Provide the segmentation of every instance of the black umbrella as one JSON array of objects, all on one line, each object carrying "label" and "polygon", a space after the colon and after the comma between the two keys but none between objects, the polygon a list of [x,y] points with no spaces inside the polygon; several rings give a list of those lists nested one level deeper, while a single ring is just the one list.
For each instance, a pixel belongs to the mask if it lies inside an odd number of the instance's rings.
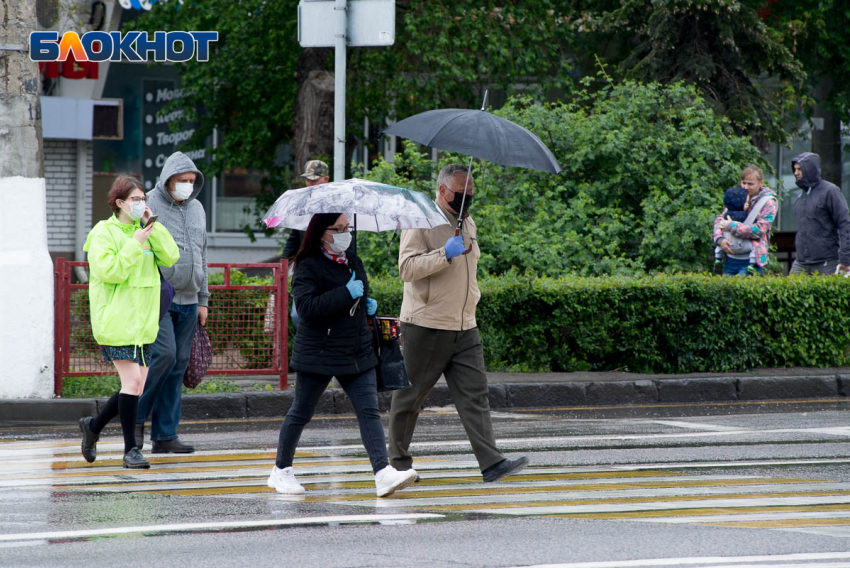
[{"label": "black umbrella", "polygon": [[[485,111],[487,92],[481,110],[465,109],[441,109],[428,111],[409,117],[390,126],[383,133],[402,137],[427,146],[471,156],[468,170],[472,168],[472,156],[502,165],[526,168],[553,173],[561,172],[561,168],[554,156],[538,136],[521,126]],[[458,216],[456,235],[460,234],[465,200],[464,196]],[[465,197],[469,178],[468,172],[464,192]]]},{"label": "black umbrella", "polygon": [[521,126],[483,110],[465,109],[440,109],[428,111],[409,117],[387,128],[383,133],[399,136],[427,146],[478,158],[506,166],[513,166],[554,173],[560,172],[561,168],[551,152],[538,136]]}]

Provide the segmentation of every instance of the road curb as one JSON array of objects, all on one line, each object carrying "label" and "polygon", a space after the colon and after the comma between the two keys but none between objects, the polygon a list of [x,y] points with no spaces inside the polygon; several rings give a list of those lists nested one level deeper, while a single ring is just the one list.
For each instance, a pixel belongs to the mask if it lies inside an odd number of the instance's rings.
[{"label": "road curb", "polygon": [[[517,382],[489,384],[490,407],[496,410],[530,408],[617,406],[685,403],[847,398],[850,393],[850,374],[835,373],[775,376],[739,376],[602,380],[572,380],[556,382]],[[272,418],[285,416],[294,399],[294,390],[194,395],[183,396],[182,415],[183,420]],[[94,415],[100,410],[107,399],[42,399],[0,400],[0,425],[73,423],[81,417]],[[332,415],[353,414],[353,408],[342,388],[329,388],[321,397],[316,409],[316,415]],[[447,385],[439,382],[424,401],[424,407],[443,407],[454,405]],[[379,393],[379,408],[383,413],[389,411],[392,392]]]},{"label": "road curb", "polygon": [[80,418],[97,414],[97,399],[32,399],[0,400],[0,425],[12,424],[45,423],[76,423]]}]

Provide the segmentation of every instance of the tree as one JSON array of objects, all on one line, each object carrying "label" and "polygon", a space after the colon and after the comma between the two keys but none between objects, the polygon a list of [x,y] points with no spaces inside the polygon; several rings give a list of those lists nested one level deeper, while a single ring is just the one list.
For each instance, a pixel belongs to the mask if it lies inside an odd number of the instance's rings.
[{"label": "tree", "polygon": [[595,41],[615,41],[610,60],[618,64],[618,69],[629,79],[667,83],[685,81],[697,86],[714,108],[729,119],[736,130],[750,136],[754,145],[766,153],[770,143],[786,143],[793,128],[793,114],[799,109],[799,88],[806,76],[800,64],[782,42],[782,34],[764,24],[755,8],[740,0],[656,0],[648,3],[641,0],[597,3],[587,25],[597,34]]},{"label": "tree", "polygon": [[184,115],[187,121],[196,120],[198,108],[204,113],[186,147],[201,148],[216,128],[221,134],[213,163],[209,167],[214,173],[228,167],[255,168],[269,172],[271,179],[278,181],[285,170],[277,155],[279,145],[291,139],[294,106],[298,84],[295,79],[300,47],[297,43],[296,23],[297,13],[292,3],[261,0],[206,0],[198,3],[162,2],[155,4],[152,10],[130,23],[130,27],[151,32],[158,30],[216,30],[219,34],[217,42],[212,43],[209,60],[203,62],[193,61],[177,64],[186,96],[173,102],[170,108],[179,107],[187,111]]},{"label": "tree", "polygon": [[[258,210],[264,211],[268,204],[295,181],[277,157],[280,145],[291,144],[296,150],[295,173],[299,172],[305,159],[332,153],[332,92],[330,88],[333,66],[332,49],[304,50],[297,44],[297,12],[295,2],[211,0],[194,3],[158,3],[134,25],[142,30],[218,30],[220,40],[212,46],[210,61],[180,64],[183,88],[192,95],[175,103],[187,109],[202,108],[205,116],[190,143],[199,148],[216,127],[224,134],[211,169],[216,172],[226,167],[252,167],[268,172],[266,192],[258,200]],[[541,96],[550,89],[568,90],[573,81],[567,51],[571,35],[563,7],[570,3],[546,0],[532,2],[463,0],[447,3],[424,0],[398,0],[396,15],[396,44],[391,47],[348,49],[347,107],[348,133],[360,132],[364,115],[376,121],[438,107],[479,105],[484,88],[498,88],[508,93],[524,91]],[[357,136],[349,134],[350,148]]]},{"label": "tree", "polygon": [[850,26],[850,4],[833,0],[758,0],[755,4],[765,23],[782,35],[783,42],[801,63],[806,73],[808,92],[806,109],[809,116],[823,119],[823,127],[814,129],[812,133],[812,150],[822,157],[823,177],[840,186],[842,170],[841,159],[841,123],[850,124],[850,42],[846,33]]},{"label": "tree", "polygon": [[576,32],[569,25],[572,19],[572,2],[565,0],[537,0],[533,2],[514,0],[456,0],[452,2],[421,0],[398,0],[396,6],[396,44],[391,48],[360,48],[352,50],[349,101],[351,119],[358,125],[366,115],[372,119],[401,118],[425,110],[444,107],[476,108],[480,106],[485,89],[498,90],[506,95],[524,93],[543,99],[548,93],[566,94],[572,89],[575,70],[571,54]]}]

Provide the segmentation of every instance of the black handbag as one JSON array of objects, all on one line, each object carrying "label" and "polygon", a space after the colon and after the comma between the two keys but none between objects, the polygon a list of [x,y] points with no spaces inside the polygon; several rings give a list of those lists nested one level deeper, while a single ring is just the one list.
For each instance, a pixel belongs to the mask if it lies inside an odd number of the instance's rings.
[{"label": "black handbag", "polygon": [[374,316],[370,318],[373,334],[373,345],[378,361],[376,369],[378,392],[404,389],[411,386],[406,370],[403,356],[399,342],[399,328],[398,319],[393,317],[380,317]]}]

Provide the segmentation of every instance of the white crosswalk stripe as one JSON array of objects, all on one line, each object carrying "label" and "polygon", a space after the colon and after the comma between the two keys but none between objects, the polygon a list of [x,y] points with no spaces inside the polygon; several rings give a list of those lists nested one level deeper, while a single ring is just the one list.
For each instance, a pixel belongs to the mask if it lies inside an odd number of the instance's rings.
[{"label": "white crosswalk stripe", "polygon": [[[371,467],[358,444],[302,448],[296,456],[295,471],[308,493],[302,497],[277,495],[265,483],[275,457],[273,448],[256,448],[200,451],[190,455],[153,455],[151,470],[123,470],[120,442],[100,442],[98,460],[90,465],[81,458],[77,443],[0,443],[0,491],[45,491],[121,493],[144,493],[241,499],[300,500],[338,506],[339,515],[378,514],[388,511],[420,514],[475,513],[493,515],[543,515],[649,523],[700,524],[805,532],[844,538],[850,536],[850,483],[821,479],[804,479],[780,476],[784,465],[847,464],[850,458],[764,460],[747,463],[780,472],[775,476],[738,475],[744,461],[718,461],[575,466],[534,466],[497,484],[483,484],[476,462],[457,458],[443,452],[462,452],[466,440],[449,440],[421,445],[425,448],[440,447],[440,455],[418,456],[415,464],[423,480],[389,499],[376,499]],[[676,421],[659,421],[671,426],[700,428],[705,425]],[[740,434],[708,425],[703,434]],[[822,434],[845,435],[844,429],[809,429]],[[543,441],[560,445],[565,438],[555,437]],[[741,566],[753,563],[748,559],[727,564]],[[810,565],[801,559],[795,565]]]}]

